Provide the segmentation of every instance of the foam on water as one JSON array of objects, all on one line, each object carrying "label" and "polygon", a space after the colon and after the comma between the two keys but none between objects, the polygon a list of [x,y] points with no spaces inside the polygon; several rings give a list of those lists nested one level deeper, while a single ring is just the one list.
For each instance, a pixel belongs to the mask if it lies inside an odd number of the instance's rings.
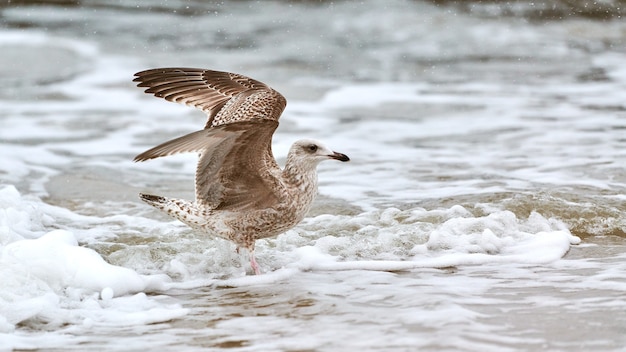
[{"label": "foam on water", "polygon": [[[225,249],[223,240],[205,240],[202,251],[215,259],[211,262],[199,261],[197,255],[189,255],[192,246],[198,247],[197,239],[179,238],[180,250],[155,262],[160,274],[142,275],[132,269],[109,264],[94,250],[79,246],[75,235],[67,230],[44,231],[60,222],[74,221],[73,226],[81,227],[79,219],[85,224],[99,222],[101,226],[109,220],[82,216],[47,205],[36,198],[23,197],[13,186],[4,186],[0,191],[2,206],[0,213],[0,242],[2,246],[0,257],[4,289],[0,298],[1,329],[5,333],[13,332],[17,324],[59,326],[66,324],[143,324],[169,320],[186,314],[187,310],[177,305],[165,304],[143,294],[127,296],[137,292],[150,292],[208,286],[223,287],[239,287],[263,285],[284,281],[304,271],[335,271],[340,270],[397,271],[495,263],[536,265],[554,262],[563,256],[571,245],[580,242],[559,222],[534,213],[526,220],[516,218],[514,214],[504,211],[476,217],[459,205],[447,210],[428,211],[423,209],[400,210],[391,208],[381,211],[366,212],[355,216],[323,215],[308,219],[296,230],[289,231],[277,239],[258,241],[257,254],[262,267],[269,273],[261,276],[241,276],[236,268],[229,268],[235,255],[218,255]],[[115,259],[131,267],[141,254],[135,250]],[[137,227],[137,218],[117,216],[115,221],[123,221],[128,228]],[[85,240],[97,240],[99,234],[77,229]],[[221,279],[210,273],[230,272],[232,276]],[[146,267],[145,259],[138,258],[140,267]],[[19,339],[5,340],[20,346]],[[149,231],[144,224],[140,224],[141,231]],[[179,278],[171,283],[169,276]]]},{"label": "foam on water", "polygon": [[[170,281],[166,275],[141,275],[130,269],[109,264],[95,251],[78,245],[76,238],[71,232],[64,230],[45,232],[45,228],[56,226],[56,220],[45,211],[51,208],[39,200],[22,197],[13,186],[3,186],[0,190],[0,270],[2,278],[0,298],[0,348],[31,348],[38,345],[19,333],[14,334],[17,324],[50,329],[58,329],[66,324],[79,325],[103,324],[124,325],[146,324],[167,321],[187,314],[188,310],[177,305],[165,302],[158,297],[149,297],[142,293],[158,290]],[[62,332],[46,343],[48,347],[56,346],[55,338],[60,340],[59,345],[65,338]]]},{"label": "foam on water", "polygon": [[[189,35],[216,21],[231,26],[232,19],[199,17],[187,22],[168,12],[101,22],[100,34],[73,39],[71,29],[53,29],[66,20],[67,12],[35,13],[33,18],[53,25],[48,33],[35,29],[0,31],[0,43],[25,58],[35,49],[50,54],[52,60],[34,71],[27,60],[6,69],[18,77],[3,76],[0,182],[0,350],[50,348],[135,349],[197,347],[281,350],[387,350],[426,349],[470,350],[567,349],[619,346],[622,341],[626,262],[623,249],[580,242],[578,235],[600,242],[623,234],[624,173],[619,160],[624,160],[623,85],[626,80],[622,52],[572,52],[570,42],[559,38],[561,29],[512,21],[501,23],[461,17],[453,24],[438,14],[415,21],[414,16],[433,10],[417,1],[420,11],[374,12],[350,8],[350,16],[338,16],[331,29],[341,33],[333,40],[307,37],[309,45],[294,45],[285,23],[267,23],[238,3],[234,11],[245,12],[245,28],[266,24],[253,49],[224,50],[208,54],[200,36],[186,35],[177,50],[149,51],[154,30],[144,23],[138,33],[96,44],[94,38],[117,35],[130,24],[154,18]],[[246,253],[237,254],[233,243],[196,233],[139,202],[135,195],[142,190],[182,198],[192,198],[196,155],[179,155],[134,165],[131,157],[156,144],[198,129],[205,123],[203,114],[145,95],[130,82],[135,71],[173,61],[178,66],[192,61],[217,70],[229,65],[270,84],[301,85],[304,101],[290,98],[290,90],[281,91],[290,100],[274,139],[274,152],[281,163],[294,139],[313,136],[351,157],[351,163],[320,165],[320,197],[307,220],[276,238],[257,241],[256,254],[264,275],[249,276]],[[609,78],[586,82],[567,76],[584,73],[588,62]],[[308,8],[304,29],[327,15],[322,6]],[[68,16],[93,20],[102,15],[73,8]],[[13,8],[4,17],[22,20],[30,16],[25,9]],[[391,43],[358,42],[387,31]],[[325,55],[340,50],[364,53],[363,57]],[[343,40],[346,29],[356,37],[351,50]],[[284,13],[296,16],[299,11],[271,2]],[[529,52],[536,52],[525,64],[511,56],[526,58]],[[375,50],[361,50],[361,44],[374,45]],[[501,78],[516,72],[515,82]],[[20,95],[6,88],[20,85]],[[339,3],[338,12],[354,5]]]}]

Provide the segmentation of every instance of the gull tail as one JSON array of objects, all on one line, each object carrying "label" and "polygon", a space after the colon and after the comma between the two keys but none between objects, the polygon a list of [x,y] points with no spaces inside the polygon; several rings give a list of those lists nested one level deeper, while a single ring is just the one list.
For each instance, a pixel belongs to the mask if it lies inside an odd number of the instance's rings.
[{"label": "gull tail", "polygon": [[189,201],[180,199],[174,199],[161,196],[140,193],[140,199],[145,202],[177,219],[193,228],[199,228],[206,223],[205,217],[203,215],[203,211],[197,208],[195,204]]}]

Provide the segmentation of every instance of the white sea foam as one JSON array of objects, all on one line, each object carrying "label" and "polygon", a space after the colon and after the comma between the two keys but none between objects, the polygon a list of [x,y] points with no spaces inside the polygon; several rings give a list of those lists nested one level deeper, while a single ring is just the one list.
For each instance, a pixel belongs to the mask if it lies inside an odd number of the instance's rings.
[{"label": "white sea foam", "polygon": [[[45,32],[34,27],[16,31],[0,30],[0,45],[22,53],[22,60],[5,63],[3,81],[0,138],[0,350],[35,349],[171,350],[228,347],[234,350],[456,350],[485,351],[553,349],[617,350],[622,346],[626,259],[620,246],[583,243],[570,230],[592,236],[571,224],[585,221],[600,235],[623,233],[623,148],[624,56],[619,50],[588,49],[578,36],[592,25],[600,38],[619,37],[620,25],[608,32],[603,24],[562,21],[535,26],[517,20],[494,22],[440,11],[423,2],[385,4],[393,11],[372,12],[349,2],[333,4],[333,17],[321,6],[307,7],[307,16],[300,16],[298,7],[269,2],[272,24],[249,12],[250,3],[233,5],[246,25],[216,38],[196,34],[199,25],[211,34],[217,24],[231,29],[232,18],[196,15],[193,22],[166,11],[105,16],[118,10],[102,7],[97,10],[9,7],[2,19],[51,23]],[[295,139],[314,137],[352,158],[348,164],[322,163],[319,174],[321,198],[309,219],[276,238],[257,241],[256,254],[264,275],[246,276],[247,260],[230,242],[201,235],[139,203],[135,195],[139,191],[192,198],[195,155],[179,155],[140,164],[131,163],[134,155],[161,142],[203,127],[203,113],[145,95],[130,82],[135,71],[168,64],[199,66],[245,73],[273,85],[296,84],[307,101],[299,101],[283,90],[289,101],[274,139],[274,151],[280,162]],[[295,17],[302,28],[319,28],[316,18],[331,23],[327,38],[285,25]],[[205,50],[213,45],[239,45],[251,32],[253,49]],[[90,24],[106,16],[92,34],[73,28],[77,19]],[[174,41],[159,36],[148,20],[177,33]],[[606,75],[606,79],[579,80],[590,68]],[[565,37],[558,26],[567,25],[578,34]],[[304,37],[308,44],[291,42],[294,32]],[[614,237],[584,238],[599,244]],[[393,12],[410,4],[420,10]],[[289,21],[276,21],[275,13],[285,14]],[[334,16],[349,9],[350,17]]]},{"label": "white sea foam", "polygon": [[0,44],[7,45],[32,46],[38,48],[49,45],[62,47],[72,51],[74,51],[81,55],[88,56],[95,56],[99,51],[97,46],[85,41],[65,37],[51,36],[43,32],[17,30],[3,29],[3,30],[0,36]]},{"label": "white sea foam", "polygon": [[[141,275],[130,269],[109,264],[94,250],[80,246],[72,233],[65,230],[54,230],[46,233],[45,228],[55,225],[55,219],[45,212],[51,209],[39,200],[22,197],[13,186],[3,186],[0,190],[0,268],[2,278],[2,289],[0,293],[0,339],[10,347],[29,346],[18,336],[6,335],[15,329],[16,324],[29,321],[56,327],[69,323],[74,324],[143,324],[169,320],[186,314],[187,310],[177,305],[163,304],[143,294],[128,296],[133,293],[159,290],[169,281],[169,277],[162,275]],[[7,346],[0,345],[0,349]]]},{"label": "white sea foam", "polygon": [[[16,324],[28,320],[42,320],[52,325],[95,318],[88,308],[122,310],[128,309],[124,296],[137,292],[204,286],[233,287],[268,284],[285,280],[303,271],[369,270],[374,271],[408,271],[418,269],[497,263],[516,264],[545,264],[560,259],[579,239],[571,235],[560,222],[534,214],[527,220],[520,221],[511,212],[496,212],[483,217],[474,217],[459,205],[447,210],[428,211],[423,209],[402,211],[395,209],[365,213],[353,217],[324,215],[306,220],[300,230],[292,230],[275,240],[258,241],[259,260],[269,273],[261,276],[212,279],[204,274],[204,269],[190,264],[197,260],[182,253],[176,258],[160,263],[175,274],[187,273],[186,281],[171,283],[166,275],[140,275],[136,271],[106,263],[100,255],[91,249],[79,246],[73,233],[66,230],[44,231],[46,227],[54,226],[56,219],[68,218],[89,223],[99,219],[77,215],[22,196],[12,186],[4,186],[0,191],[4,201],[0,218],[2,251],[0,257],[2,265],[4,288],[12,287],[2,295],[3,331],[11,331]],[[163,308],[144,295],[133,298],[142,302],[129,312],[134,318],[126,317],[123,313],[99,314],[98,322],[119,323],[135,318],[137,323],[151,317],[154,321],[165,320],[186,313],[179,307]],[[74,305],[77,298],[81,300],[80,306],[86,311],[75,317],[67,317],[68,305]],[[231,263],[214,262],[210,269],[218,271]],[[115,221],[135,222],[135,218],[116,216]],[[95,238],[84,233],[83,239]],[[143,310],[148,305],[149,313]]]}]

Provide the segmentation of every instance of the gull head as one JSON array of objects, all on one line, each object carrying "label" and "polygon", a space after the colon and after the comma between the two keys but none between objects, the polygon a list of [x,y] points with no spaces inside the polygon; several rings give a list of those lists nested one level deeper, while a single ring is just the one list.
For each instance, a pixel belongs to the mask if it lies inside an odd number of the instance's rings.
[{"label": "gull head", "polygon": [[347,155],[333,151],[329,148],[320,142],[312,139],[303,139],[295,142],[291,147],[288,154],[288,161],[296,162],[299,164],[304,166],[315,167],[322,161],[327,160],[338,160],[344,162],[346,162],[350,160]]}]

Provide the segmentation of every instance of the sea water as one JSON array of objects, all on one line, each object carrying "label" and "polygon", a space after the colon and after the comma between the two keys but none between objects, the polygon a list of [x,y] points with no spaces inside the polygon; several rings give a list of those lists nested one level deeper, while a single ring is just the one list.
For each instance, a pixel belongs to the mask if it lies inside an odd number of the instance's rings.
[{"label": "sea water", "polygon": [[[0,350],[140,350],[335,351],[410,351],[623,350],[626,345],[626,151],[626,24],[618,19],[589,19],[572,15],[558,21],[489,15],[493,6],[477,12],[423,2],[302,3],[274,2],[195,3],[154,1],[133,5],[95,1],[80,5],[6,5],[1,8],[0,63]],[[293,140],[313,137],[351,157],[351,163],[324,162],[319,167],[320,194],[305,221],[276,238],[257,241],[256,255],[264,275],[252,276],[245,254],[237,254],[234,244],[195,232],[138,200],[138,192],[192,199],[196,155],[179,155],[135,164],[132,157],[158,143],[202,128],[205,120],[200,112],[143,94],[131,81],[134,72],[158,66],[191,66],[238,72],[266,82],[284,94],[289,102],[273,141],[274,154],[281,165]]]}]

